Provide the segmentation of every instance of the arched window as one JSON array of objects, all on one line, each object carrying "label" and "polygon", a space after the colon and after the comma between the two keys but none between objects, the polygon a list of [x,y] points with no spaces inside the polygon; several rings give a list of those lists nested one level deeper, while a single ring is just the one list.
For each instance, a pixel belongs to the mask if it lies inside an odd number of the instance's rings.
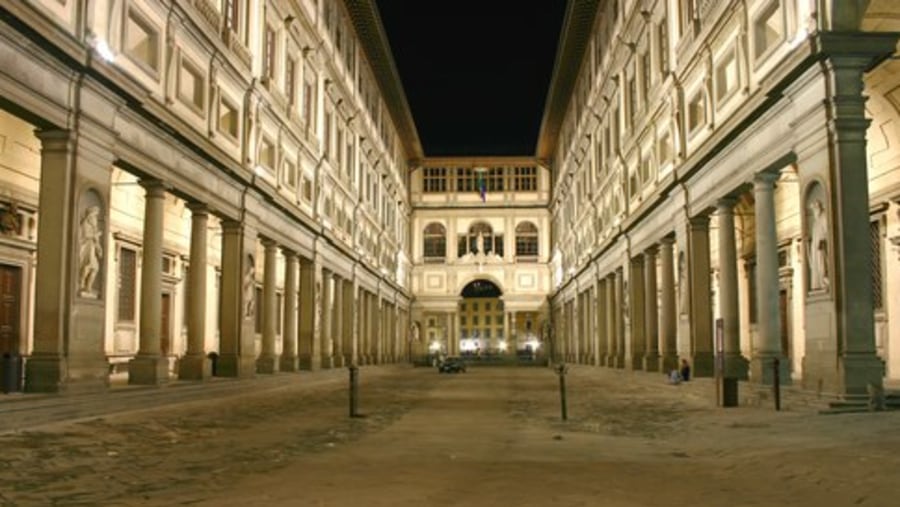
[{"label": "arched window", "polygon": [[439,223],[432,223],[426,226],[423,236],[423,256],[425,262],[444,262],[446,255],[446,231],[444,226]]},{"label": "arched window", "polygon": [[521,222],[516,227],[516,257],[517,261],[536,261],[538,256],[538,229],[532,222]]},{"label": "arched window", "polygon": [[458,236],[458,256],[461,257],[469,253],[476,255],[480,253],[485,255],[492,254],[503,257],[503,238],[502,234],[494,234],[490,225],[484,222],[477,222],[470,226],[467,234]]}]

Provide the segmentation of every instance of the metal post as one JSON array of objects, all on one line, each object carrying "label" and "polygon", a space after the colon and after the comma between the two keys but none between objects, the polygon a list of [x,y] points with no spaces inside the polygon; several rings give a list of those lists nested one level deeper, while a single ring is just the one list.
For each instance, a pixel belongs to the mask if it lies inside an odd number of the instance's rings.
[{"label": "metal post", "polygon": [[776,411],[780,411],[781,406],[780,399],[780,384],[779,365],[780,361],[776,356],[773,361],[773,385],[775,408]]},{"label": "metal post", "polygon": [[356,365],[352,364],[349,366],[350,380],[349,405],[349,417],[353,418],[358,417],[358,373],[359,369]]},{"label": "metal post", "polygon": [[561,419],[566,422],[567,419],[567,409],[566,390],[565,377],[567,372],[567,368],[565,363],[561,363],[556,367],[556,371],[559,377],[559,381],[561,405]]}]

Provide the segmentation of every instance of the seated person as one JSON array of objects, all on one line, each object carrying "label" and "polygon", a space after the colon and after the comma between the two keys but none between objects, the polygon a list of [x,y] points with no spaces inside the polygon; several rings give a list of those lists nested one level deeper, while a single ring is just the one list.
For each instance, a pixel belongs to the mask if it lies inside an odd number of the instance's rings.
[{"label": "seated person", "polygon": [[689,364],[686,359],[681,359],[681,366],[679,372],[681,380],[685,381],[689,381],[691,373],[691,368]]}]

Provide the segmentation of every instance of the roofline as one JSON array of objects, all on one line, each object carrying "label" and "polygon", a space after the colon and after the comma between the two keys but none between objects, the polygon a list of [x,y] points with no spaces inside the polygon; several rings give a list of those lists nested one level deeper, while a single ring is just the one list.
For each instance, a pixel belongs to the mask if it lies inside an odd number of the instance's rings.
[{"label": "roofline", "polygon": [[434,157],[427,157],[421,160],[417,166],[426,167],[438,167],[442,166],[465,167],[483,167],[498,166],[502,165],[507,166],[519,165],[523,166],[532,165],[542,165],[540,161],[532,156],[438,156]]},{"label": "roofline", "polygon": [[378,85],[395,126],[398,135],[406,153],[407,160],[418,160],[425,157],[417,130],[393,56],[387,36],[377,8],[375,0],[346,0],[344,2]]},{"label": "roofline", "polygon": [[540,128],[535,156],[548,163],[554,154],[561,128],[588,45],[599,5],[601,0],[569,0],[566,10],[557,50],[552,77],[546,100]]}]

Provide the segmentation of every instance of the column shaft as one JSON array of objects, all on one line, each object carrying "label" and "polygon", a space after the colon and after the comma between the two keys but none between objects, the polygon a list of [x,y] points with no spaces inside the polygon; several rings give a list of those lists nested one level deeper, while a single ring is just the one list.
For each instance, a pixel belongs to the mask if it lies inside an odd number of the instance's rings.
[{"label": "column shaft", "polygon": [[192,212],[190,255],[190,265],[188,275],[188,284],[186,297],[188,298],[188,313],[185,317],[188,322],[188,337],[187,350],[179,365],[179,379],[186,380],[201,380],[209,377],[211,373],[210,362],[205,355],[206,321],[207,287],[207,239],[208,211],[205,205],[193,203],[188,205]]},{"label": "column shaft", "polygon": [[657,267],[656,258],[658,249],[654,246],[644,252],[643,266],[644,294],[644,319],[645,345],[646,351],[644,356],[643,365],[644,370],[651,372],[659,371],[660,362],[659,347],[659,337],[657,291]]},{"label": "column shaft", "polygon": [[320,291],[319,267],[315,261],[302,258],[300,265],[300,281],[299,342],[298,347],[300,368],[315,371],[321,367],[320,333],[320,304],[318,300],[321,296]]},{"label": "column shaft", "polygon": [[629,307],[630,313],[630,357],[628,363],[629,369],[638,370],[643,368],[646,351],[645,314],[644,275],[643,256],[639,255],[631,259],[630,266],[630,303]]},{"label": "column shaft", "polygon": [[705,215],[690,218],[689,227],[689,257],[690,299],[689,303],[691,339],[692,369],[692,377],[712,377],[714,373],[711,300],[710,295],[711,287],[710,266],[709,229],[709,217]]},{"label": "column shaft", "polygon": [[277,323],[277,293],[276,289],[277,251],[277,246],[275,242],[270,240],[263,240],[264,254],[263,293],[262,309],[263,313],[262,332],[261,353],[257,361],[257,372],[270,374],[277,372],[278,360],[276,349]]},{"label": "column shaft", "polygon": [[321,315],[321,322],[320,337],[321,367],[329,369],[334,367],[333,356],[333,329],[332,325],[333,311],[333,277],[331,271],[323,268],[321,281],[322,293],[319,312]]},{"label": "column shaft", "polygon": [[344,311],[343,298],[344,294],[343,285],[343,279],[336,275],[333,277],[334,283],[333,327],[333,354],[335,367],[342,367],[346,364],[344,356]]},{"label": "column shaft", "polygon": [[280,358],[279,369],[286,372],[298,371],[298,329],[297,325],[298,309],[297,303],[298,281],[298,258],[295,252],[286,249],[282,251],[285,260],[283,325],[282,330],[282,353]]},{"label": "column shaft", "polygon": [[719,303],[723,329],[724,363],[724,376],[730,378],[747,379],[748,365],[746,359],[742,357],[740,349],[740,326],[738,292],[737,260],[734,217],[733,207],[736,202],[732,199],[722,199],[717,205],[718,227],[719,283]]},{"label": "column shaft", "polygon": [[660,341],[661,350],[660,369],[664,372],[668,372],[678,368],[677,351],[676,304],[676,290],[674,278],[674,264],[673,239],[667,237],[662,240],[660,250],[661,276]]}]

